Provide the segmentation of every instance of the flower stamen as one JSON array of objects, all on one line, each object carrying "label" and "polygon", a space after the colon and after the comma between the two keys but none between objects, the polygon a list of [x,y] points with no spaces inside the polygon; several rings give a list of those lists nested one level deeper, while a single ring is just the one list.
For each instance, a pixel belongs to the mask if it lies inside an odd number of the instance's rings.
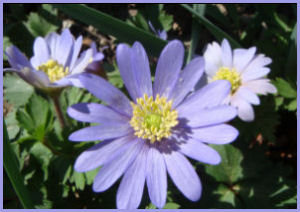
[{"label": "flower stamen", "polygon": [[163,138],[169,137],[171,134],[171,128],[178,124],[177,116],[178,118],[178,113],[176,110],[172,110],[172,101],[167,101],[166,97],[160,97],[158,93],[154,101],[153,96],[149,97],[145,93],[143,98],[139,98],[135,101],[138,102],[135,104],[131,102],[131,105],[133,109],[133,115],[130,121],[131,125],[135,131],[135,135],[140,138],[147,139],[152,143],[159,141]]},{"label": "flower stamen", "polygon": [[50,59],[45,63],[39,66],[38,66],[37,70],[45,72],[49,78],[49,79],[51,82],[55,82],[55,81],[59,80],[67,75],[68,75],[69,69],[68,67],[64,68],[63,65],[59,64],[56,60]]},{"label": "flower stamen", "polygon": [[228,80],[231,84],[231,94],[235,93],[235,92],[241,85],[242,84],[240,75],[236,70],[235,68],[230,69],[230,68],[225,67],[221,67],[216,73],[217,74],[213,77],[213,81],[218,80]]}]

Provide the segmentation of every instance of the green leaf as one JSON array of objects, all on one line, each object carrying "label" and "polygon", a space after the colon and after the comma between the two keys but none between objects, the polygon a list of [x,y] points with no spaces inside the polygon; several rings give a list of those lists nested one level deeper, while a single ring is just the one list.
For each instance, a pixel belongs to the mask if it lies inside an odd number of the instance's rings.
[{"label": "green leaf", "polygon": [[297,99],[292,100],[287,106],[286,105],[287,110],[291,111],[295,111],[297,108]]},{"label": "green leaf", "polygon": [[[187,63],[191,60],[193,56],[197,46],[198,42],[200,38],[200,26],[198,22],[193,18],[192,25],[192,31],[191,36],[190,47],[188,52]],[[206,8],[206,4],[193,4],[193,8],[200,14],[198,15],[204,16]]]},{"label": "green leaf", "polygon": [[90,185],[93,183],[95,177],[99,171],[100,168],[96,168],[98,169],[95,169],[91,171],[89,171],[85,173],[86,181],[87,184]]},{"label": "green leaf", "polygon": [[49,103],[41,97],[37,96],[38,95],[33,95],[25,106],[25,109],[19,109],[17,113],[17,119],[20,125],[39,141],[43,141],[47,133],[52,127],[53,120],[53,116],[51,112],[49,107]]},{"label": "green leaf", "polygon": [[273,15],[274,19],[277,24],[286,32],[291,32],[292,30],[279,16],[275,10],[273,13]]},{"label": "green leaf", "polygon": [[173,16],[168,14],[163,10],[160,10],[158,18],[160,23],[161,23],[162,26],[165,31],[169,31],[172,27],[173,20]]},{"label": "green leaf", "polygon": [[293,88],[289,82],[281,78],[276,78],[275,82],[274,83],[277,88],[277,90],[279,94],[280,95],[286,98],[295,98],[297,97],[297,93],[296,89]]},{"label": "green leaf", "polygon": [[149,30],[148,24],[146,20],[142,14],[138,12],[136,15],[131,18],[131,23],[132,21],[134,25],[146,31],[150,31]]},{"label": "green leaf", "polygon": [[203,25],[214,35],[216,39],[220,42],[225,38],[227,38],[233,48],[237,48],[242,46],[241,45],[229,35],[221,29],[215,25],[203,16],[200,15],[196,10],[185,4],[181,4],[182,7],[188,10],[191,14],[195,15],[196,19],[199,23]]},{"label": "green leaf", "polygon": [[44,181],[48,179],[48,167],[50,163],[50,161],[53,155],[51,151],[41,143],[39,142],[38,142],[30,149],[30,153],[35,157],[40,164],[42,169],[44,173]]},{"label": "green leaf", "polygon": [[54,6],[71,17],[84,23],[95,27],[101,32],[115,36],[120,42],[126,42],[131,44],[137,40],[141,42],[150,54],[157,56],[159,55],[162,49],[166,44],[167,42],[146,31],[128,24],[128,23],[124,22],[105,13],[96,10],[86,6],[85,5],[73,4],[66,5],[62,4],[54,4]]},{"label": "green leaf", "polygon": [[24,110],[18,110],[16,116],[16,118],[20,126],[28,131],[28,132],[33,134],[35,130],[35,126],[34,122],[28,113]]},{"label": "green leaf", "polygon": [[287,56],[287,61],[285,67],[286,72],[286,76],[290,77],[290,79],[296,79],[297,77],[297,23],[295,23],[293,30],[291,33],[289,43],[289,48]]},{"label": "green leaf", "polygon": [[222,161],[219,165],[213,166],[215,165],[206,165],[205,167],[206,173],[210,175],[215,178],[216,181],[221,182],[225,182],[231,184],[235,182],[240,179],[243,175],[242,174],[242,170],[241,163],[243,159],[243,156],[240,150],[235,147],[231,145],[213,145],[213,148],[218,151],[222,159]]},{"label": "green leaf", "polygon": [[123,80],[120,74],[120,72],[117,66],[116,65],[112,66],[114,67],[114,71],[108,72],[107,74],[109,82],[115,86],[119,88],[122,88],[124,83],[123,84]]},{"label": "green leaf", "polygon": [[230,204],[234,207],[235,207],[235,195],[233,191],[228,188],[228,187],[223,184],[220,184],[217,189],[214,193],[220,195],[219,200],[221,202],[229,203]]},{"label": "green leaf", "polygon": [[167,202],[169,203],[166,203],[163,209],[176,209],[180,208],[180,205],[176,203],[172,202]]},{"label": "green leaf", "polygon": [[15,139],[20,130],[20,128],[18,124],[18,121],[16,119],[16,110],[12,110],[14,111],[9,112],[5,118],[6,118],[8,134],[9,136],[12,140]]},{"label": "green leaf", "polygon": [[62,184],[65,184],[69,179],[71,175],[72,171],[72,169],[73,161],[70,160],[63,157],[56,156],[51,162],[54,168],[54,173],[55,171],[58,175],[58,178],[61,183],[62,181]]},{"label": "green leaf", "polygon": [[154,204],[150,203],[151,204],[147,205],[145,209],[156,209],[156,206]]},{"label": "green leaf", "polygon": [[34,91],[33,87],[31,86],[22,79],[14,74],[5,74],[3,82],[4,90],[4,99],[8,101],[11,105],[12,104],[17,107],[23,105],[27,102]]},{"label": "green leaf", "polygon": [[45,19],[37,13],[31,12],[29,15],[28,20],[25,22],[24,23],[27,28],[35,37],[40,36],[44,37],[45,36],[51,32],[57,31],[58,27],[50,23]]},{"label": "green leaf", "polygon": [[81,173],[77,172],[74,170],[70,180],[70,182],[74,182],[77,189],[82,190],[84,189],[85,185],[85,178],[84,173]]},{"label": "green leaf", "polygon": [[13,152],[10,146],[8,135],[6,128],[5,122],[3,120],[3,128],[4,132],[3,141],[3,149],[5,149],[5,151],[3,151],[3,165],[6,172],[19,199],[24,208],[29,209],[35,208],[34,207],[32,201],[31,201],[29,192],[25,186],[24,184],[24,180],[22,176],[19,171],[19,165],[17,161],[16,156]]}]

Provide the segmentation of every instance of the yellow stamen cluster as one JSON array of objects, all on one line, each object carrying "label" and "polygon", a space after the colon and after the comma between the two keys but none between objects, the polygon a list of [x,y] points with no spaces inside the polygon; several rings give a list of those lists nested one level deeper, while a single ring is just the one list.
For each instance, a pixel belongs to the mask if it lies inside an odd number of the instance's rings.
[{"label": "yellow stamen cluster", "polygon": [[213,77],[213,81],[216,80],[228,80],[231,84],[231,93],[233,94],[241,85],[241,79],[240,74],[235,70],[237,69],[230,69],[226,67],[220,67],[215,76]]},{"label": "yellow stamen cluster", "polygon": [[133,115],[130,122],[131,126],[135,129],[135,135],[144,139],[148,139],[152,143],[159,141],[163,138],[169,137],[171,134],[171,128],[178,124],[178,119],[177,121],[178,114],[176,110],[172,110],[172,101],[167,101],[166,97],[160,97],[158,93],[154,101],[153,96],[149,97],[145,93],[143,98],[137,98],[137,104],[131,103],[133,110]]},{"label": "yellow stamen cluster", "polygon": [[59,80],[67,75],[69,71],[67,66],[67,68],[65,68],[56,61],[52,59],[50,59],[45,63],[39,66],[38,66],[37,70],[45,72],[48,75],[49,79],[51,82],[55,82],[55,81]]}]

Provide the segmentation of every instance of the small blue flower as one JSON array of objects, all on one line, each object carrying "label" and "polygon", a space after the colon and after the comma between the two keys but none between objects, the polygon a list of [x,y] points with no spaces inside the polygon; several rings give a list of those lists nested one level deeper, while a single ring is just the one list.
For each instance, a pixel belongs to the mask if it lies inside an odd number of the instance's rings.
[{"label": "small blue flower", "polygon": [[266,67],[268,65],[273,61],[269,58],[262,54],[255,55],[256,48],[252,47],[248,49],[236,49],[232,50],[228,41],[224,39],[221,46],[215,42],[209,44],[204,54],[205,64],[205,71],[207,75],[207,81],[212,82],[216,80],[228,80],[231,84],[231,91],[225,101],[227,103],[237,108],[239,117],[244,121],[254,121],[254,111],[251,105],[259,105],[260,101],[257,94],[265,95],[269,93],[276,93],[277,91],[276,87],[269,82],[271,81],[265,77],[270,72],[270,68]]},{"label": "small blue flower", "polygon": [[167,32],[165,30],[155,29],[150,20],[148,23],[150,27],[150,28],[157,36],[163,40],[167,40]]},{"label": "small blue flower", "polygon": [[201,162],[215,165],[220,163],[221,158],[217,151],[206,144],[228,144],[237,138],[238,132],[235,128],[225,123],[233,119],[237,113],[235,108],[228,105],[221,105],[230,92],[230,83],[225,80],[218,80],[193,93],[191,91],[203,73],[204,67],[204,61],[202,57],[195,58],[182,70],[184,55],[184,47],[180,41],[175,40],[168,43],[160,55],[157,66],[153,86],[152,83],[148,58],[143,47],[139,42],[135,42],[131,48],[124,44],[119,44],[116,53],[117,63],[124,82],[132,101],[118,89],[102,78],[92,74],[83,74],[78,77],[84,88],[107,104],[79,103],[68,108],[68,115],[77,120],[83,122],[98,123],[98,125],[87,127],[72,133],[69,138],[73,142],[104,140],[80,154],[75,163],[74,167],[77,172],[86,172],[102,166],[93,183],[93,190],[101,193],[110,187],[123,175],[117,194],[117,207],[123,209],[137,208],[142,198],[144,186],[146,182],[151,202],[159,208],[165,206],[167,194],[167,173],[181,192],[192,201],[198,201],[202,191],[202,187],[199,177],[186,156]]},{"label": "small blue flower", "polygon": [[13,46],[8,47],[5,52],[8,58],[11,68],[5,69],[5,71],[11,71],[15,72],[23,79],[30,84],[42,90],[49,91],[61,88],[70,85],[71,83],[69,79],[85,71],[88,65],[97,60],[98,61],[104,59],[93,48],[85,51],[79,56],[82,44],[82,37],[80,36],[75,41],[68,28],[65,29],[60,36],[56,33],[51,33],[44,38],[40,37],[36,38],[34,42],[33,49],[34,54],[29,61],[26,57],[17,47]]}]

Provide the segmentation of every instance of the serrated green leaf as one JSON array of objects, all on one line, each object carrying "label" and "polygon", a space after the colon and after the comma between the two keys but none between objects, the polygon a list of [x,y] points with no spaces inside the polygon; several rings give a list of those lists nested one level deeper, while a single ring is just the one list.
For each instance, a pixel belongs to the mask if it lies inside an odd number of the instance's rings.
[{"label": "serrated green leaf", "polygon": [[20,126],[21,126],[25,129],[34,137],[39,141],[43,141],[47,133],[52,127],[53,120],[53,116],[51,112],[49,107],[49,103],[41,97],[37,96],[38,95],[33,95],[25,106],[25,109],[18,109],[16,117]]},{"label": "serrated green leaf", "polygon": [[19,110],[18,110],[16,114],[16,118],[20,126],[28,131],[28,132],[33,134],[35,129],[35,125],[33,120],[32,119],[25,110],[21,109]]},{"label": "serrated green leaf", "polygon": [[100,168],[96,168],[98,169],[95,169],[91,171],[89,171],[85,173],[86,181],[87,185],[91,185],[93,182],[95,177],[99,171]]},{"label": "serrated green leaf", "polygon": [[286,98],[296,98],[297,96],[297,92],[292,86],[289,82],[281,78],[276,78],[275,82],[274,83],[277,88],[277,90],[279,94],[280,95]]},{"label": "serrated green leaf", "polygon": [[76,188],[80,190],[83,190],[85,186],[85,180],[84,173],[82,173],[76,172],[74,169],[72,177],[75,183]]},{"label": "serrated green leaf", "polygon": [[34,156],[41,165],[42,169],[44,173],[44,180],[47,180],[48,178],[48,167],[50,163],[50,161],[53,155],[51,151],[46,147],[42,144],[38,142],[30,149],[30,153]]},{"label": "serrated green leaf", "polygon": [[13,74],[5,74],[3,82],[4,90],[4,99],[8,101],[11,105],[12,104],[17,107],[23,105],[27,102],[34,91],[33,87],[28,84],[23,80],[19,77]]},{"label": "serrated green leaf", "polygon": [[161,24],[163,28],[163,30],[168,31],[172,28],[173,18],[173,16],[168,14],[163,10],[161,10],[158,17],[159,21]]},{"label": "serrated green leaf", "polygon": [[4,36],[3,39],[3,59],[6,60],[7,60],[7,55],[6,57],[5,51],[7,47],[12,45],[12,44],[8,36]]},{"label": "serrated green leaf", "polygon": [[18,125],[18,121],[16,119],[16,110],[12,110],[14,111],[8,113],[6,117],[7,127],[9,137],[13,140],[19,132],[20,131],[20,127]]},{"label": "serrated green leaf", "polygon": [[291,111],[295,111],[297,108],[297,99],[292,100],[287,106],[286,105],[287,110]]},{"label": "serrated green leaf", "polygon": [[206,173],[210,175],[216,179],[216,181],[221,182],[225,182],[231,184],[235,182],[240,179],[243,175],[242,174],[242,170],[241,163],[243,159],[243,156],[240,150],[233,146],[228,144],[229,145],[213,145],[213,148],[217,151],[218,151],[221,156],[222,160],[220,164],[215,166],[213,165],[206,165],[205,167]]},{"label": "serrated green leaf", "polygon": [[235,207],[235,195],[233,191],[228,188],[228,187],[223,184],[220,184],[217,189],[214,193],[220,195],[219,200],[221,202],[223,202],[228,203],[232,205],[232,207]]},{"label": "serrated green leaf", "polygon": [[172,202],[167,202],[169,203],[166,203],[163,209],[176,209],[180,208],[180,205],[176,203]]},{"label": "serrated green leaf", "polygon": [[36,95],[33,95],[30,99],[28,103],[25,107],[26,111],[34,121],[36,127],[41,126],[39,125],[44,125],[47,123],[45,123],[47,119],[47,115],[49,111],[49,103],[44,99],[43,98]]},{"label": "serrated green leaf", "polygon": [[280,96],[276,97],[275,98],[276,112],[278,110],[283,103],[284,102],[284,98]]},{"label": "serrated green leaf", "polygon": [[42,17],[37,13],[31,12],[29,15],[28,20],[25,22],[24,23],[27,28],[35,37],[40,36],[44,37],[45,36],[51,32],[57,31],[58,27],[50,23],[45,19]]},{"label": "serrated green leaf", "polygon": [[156,209],[156,206],[154,204],[150,203],[151,204],[147,205],[145,209]]}]

